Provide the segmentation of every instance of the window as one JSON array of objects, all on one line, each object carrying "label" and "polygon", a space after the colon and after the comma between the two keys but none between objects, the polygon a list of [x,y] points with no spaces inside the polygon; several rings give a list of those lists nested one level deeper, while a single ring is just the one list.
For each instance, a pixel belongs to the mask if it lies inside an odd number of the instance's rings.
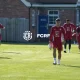
[{"label": "window", "polygon": [[57,10],[49,10],[48,13],[48,22],[49,26],[53,26],[55,23],[56,18],[60,17],[59,16],[59,11]]}]

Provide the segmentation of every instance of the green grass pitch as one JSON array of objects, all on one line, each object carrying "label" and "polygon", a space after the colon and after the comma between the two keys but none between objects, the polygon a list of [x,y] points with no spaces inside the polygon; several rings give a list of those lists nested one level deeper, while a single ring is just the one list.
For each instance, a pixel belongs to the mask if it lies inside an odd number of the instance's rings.
[{"label": "green grass pitch", "polygon": [[77,45],[72,45],[72,48],[71,53],[66,53],[66,54],[62,52],[62,56],[61,65],[53,65],[52,62],[53,64],[52,50],[50,50],[48,49],[48,45],[43,45],[45,44],[41,45],[33,44],[34,45],[28,44],[4,44],[0,45],[0,80],[80,80],[80,53],[78,51]]}]

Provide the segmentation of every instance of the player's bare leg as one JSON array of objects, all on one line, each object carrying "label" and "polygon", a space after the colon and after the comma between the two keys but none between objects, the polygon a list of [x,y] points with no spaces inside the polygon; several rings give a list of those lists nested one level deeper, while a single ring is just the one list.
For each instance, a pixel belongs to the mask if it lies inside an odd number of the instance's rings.
[{"label": "player's bare leg", "polygon": [[80,43],[78,46],[79,50],[80,53]]},{"label": "player's bare leg", "polygon": [[70,53],[71,45],[71,40],[69,40],[69,48],[68,53]]},{"label": "player's bare leg", "polygon": [[64,44],[64,53],[66,53],[67,41],[67,39]]},{"label": "player's bare leg", "polygon": [[53,51],[53,60],[54,60],[53,64],[56,65],[56,48],[54,48]]},{"label": "player's bare leg", "polygon": [[61,55],[61,50],[58,50],[58,65],[60,65]]}]

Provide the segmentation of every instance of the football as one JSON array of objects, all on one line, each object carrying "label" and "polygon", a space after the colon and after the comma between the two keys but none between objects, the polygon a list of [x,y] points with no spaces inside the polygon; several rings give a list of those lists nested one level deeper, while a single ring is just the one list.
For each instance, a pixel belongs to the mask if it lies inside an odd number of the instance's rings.
[{"label": "football", "polygon": [[53,47],[53,43],[51,41],[48,45],[48,48],[51,50]]}]

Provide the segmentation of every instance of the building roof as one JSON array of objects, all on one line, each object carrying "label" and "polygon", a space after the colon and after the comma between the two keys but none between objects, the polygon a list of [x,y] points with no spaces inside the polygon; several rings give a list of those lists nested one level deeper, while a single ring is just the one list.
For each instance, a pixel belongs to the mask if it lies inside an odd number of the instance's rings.
[{"label": "building roof", "polygon": [[80,0],[78,0],[77,4],[80,4]]},{"label": "building roof", "polygon": [[76,4],[78,0],[25,0],[28,1],[31,3],[44,4]]},{"label": "building roof", "polygon": [[77,5],[77,7],[80,7],[80,0],[78,0]]}]

